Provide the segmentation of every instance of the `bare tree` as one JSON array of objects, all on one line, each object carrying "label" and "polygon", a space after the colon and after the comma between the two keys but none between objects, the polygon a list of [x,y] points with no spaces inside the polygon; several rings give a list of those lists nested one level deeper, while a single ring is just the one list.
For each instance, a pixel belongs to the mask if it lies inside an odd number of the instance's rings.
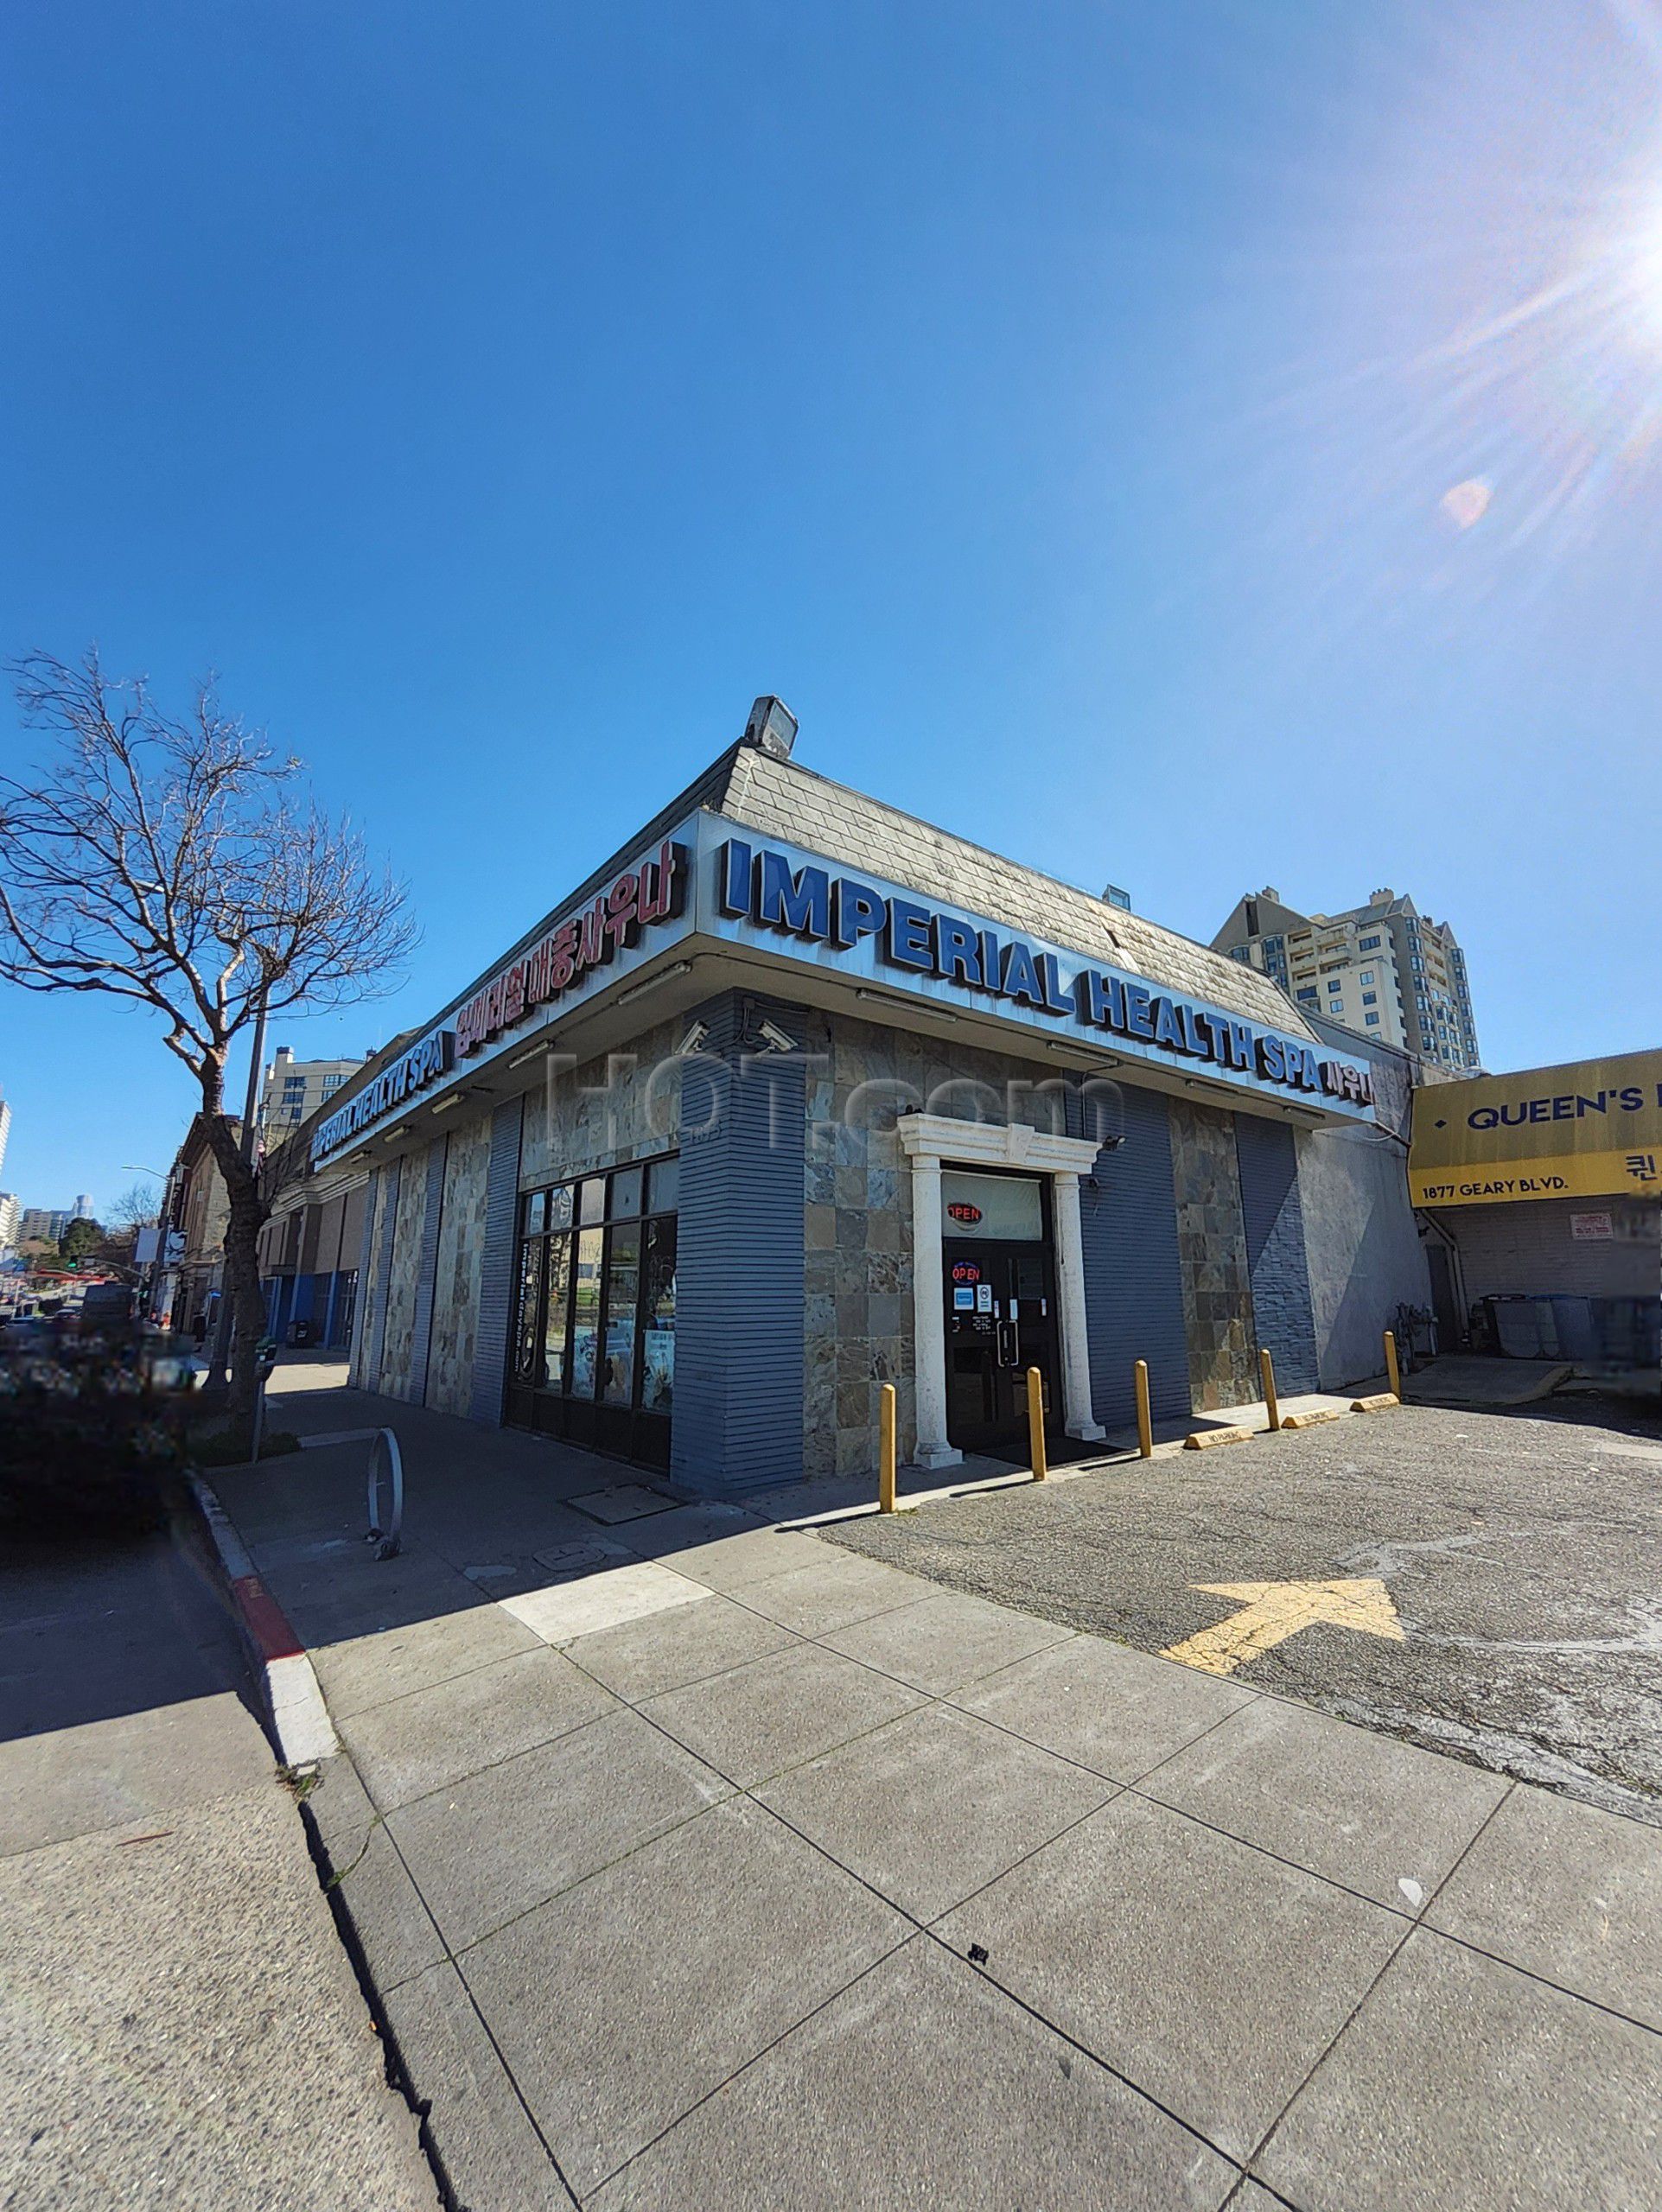
[{"label": "bare tree", "polygon": [[127,1232],[158,1225],[160,1219],[159,1203],[152,1186],[143,1182],[131,1185],[113,1201],[108,1209],[107,1220],[112,1232]]},{"label": "bare tree", "polygon": [[232,1318],[232,1411],[252,1410],[264,1316],[256,1243],[271,1206],[224,1100],[231,1046],[264,1013],[334,1007],[373,995],[415,940],[400,884],[373,866],[350,823],[329,819],[304,792],[298,760],[278,756],[259,734],[221,711],[211,680],[199,687],[188,715],[176,720],[157,708],[143,679],[109,680],[92,650],[75,666],[39,653],[10,664],[24,722],[56,740],[56,752],[37,784],[0,776],[0,978],[35,991],[99,993],[128,1000],[163,1018],[166,1045],[196,1078],[205,1131],[231,1204],[224,1253]]}]

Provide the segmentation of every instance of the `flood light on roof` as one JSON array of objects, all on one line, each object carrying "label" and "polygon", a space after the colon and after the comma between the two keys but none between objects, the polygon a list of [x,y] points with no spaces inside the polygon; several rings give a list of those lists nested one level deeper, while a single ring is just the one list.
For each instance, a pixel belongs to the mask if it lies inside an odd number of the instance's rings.
[{"label": "flood light on roof", "polygon": [[742,741],[782,760],[790,757],[799,729],[798,719],[779,697],[772,695],[762,695],[754,702]]}]

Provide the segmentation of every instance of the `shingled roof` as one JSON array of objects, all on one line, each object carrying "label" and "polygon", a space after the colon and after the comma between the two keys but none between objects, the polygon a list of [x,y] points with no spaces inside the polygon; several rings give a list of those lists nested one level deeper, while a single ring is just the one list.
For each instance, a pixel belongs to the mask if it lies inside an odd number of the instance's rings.
[{"label": "shingled roof", "polygon": [[1028,868],[786,760],[743,744],[730,749],[696,787],[698,803],[750,827],[883,876],[927,894],[1136,973],[1168,990],[1213,1003],[1264,1027],[1318,1041],[1289,999],[1258,971],[1041,872]]}]

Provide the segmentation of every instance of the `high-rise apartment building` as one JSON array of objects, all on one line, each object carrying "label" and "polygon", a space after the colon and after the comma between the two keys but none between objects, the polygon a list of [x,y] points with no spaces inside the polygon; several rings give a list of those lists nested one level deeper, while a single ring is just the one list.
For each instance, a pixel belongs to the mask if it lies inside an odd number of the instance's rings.
[{"label": "high-rise apartment building", "polygon": [[16,1245],[19,1238],[20,1208],[16,1195],[0,1191],[0,1255],[3,1255]]},{"label": "high-rise apartment building", "polygon": [[54,1243],[60,1241],[71,1216],[67,1209],[26,1208],[20,1213],[18,1232],[19,1242],[38,1241]]},{"label": "high-rise apartment building", "polygon": [[264,1071],[258,1112],[258,1123],[263,1142],[268,1150],[283,1142],[296,1127],[307,1119],[363,1065],[357,1058],[296,1062],[290,1047],[278,1047]]},{"label": "high-rise apartment building", "polygon": [[1464,956],[1449,926],[1421,915],[1411,899],[1386,887],[1375,891],[1366,904],[1335,915],[1306,915],[1283,903],[1277,890],[1268,887],[1240,899],[1213,944],[1214,949],[1269,976],[1299,1007],[1410,1052],[1435,1065],[1468,1073],[1479,1068],[1478,1046]]}]

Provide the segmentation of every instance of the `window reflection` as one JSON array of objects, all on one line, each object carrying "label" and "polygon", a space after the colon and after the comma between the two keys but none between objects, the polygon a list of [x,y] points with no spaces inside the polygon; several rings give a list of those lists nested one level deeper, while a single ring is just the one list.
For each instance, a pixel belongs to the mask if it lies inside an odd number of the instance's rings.
[{"label": "window reflection", "polygon": [[603,1400],[608,1405],[627,1407],[634,1402],[636,1316],[640,1287],[640,1224],[630,1223],[613,1228],[608,1261],[605,1303],[606,1324]]},{"label": "window reflection", "polygon": [[525,1387],[619,1409],[668,1415],[672,1403],[675,1333],[678,1162],[672,1156],[527,1193],[521,1200],[512,1356],[512,1379]]},{"label": "window reflection", "polygon": [[646,1222],[642,1310],[643,1348],[640,1404],[645,1410],[667,1414],[672,1408],[674,1361],[675,1280],[677,1222],[672,1215]]},{"label": "window reflection", "polygon": [[554,1390],[564,1389],[569,1325],[570,1290],[571,1270],[571,1239],[566,1233],[550,1237],[547,1247],[546,1293],[543,1383]]},{"label": "window reflection", "polygon": [[575,1396],[593,1397],[597,1370],[603,1230],[597,1227],[581,1230],[576,1234],[569,1391]]}]

